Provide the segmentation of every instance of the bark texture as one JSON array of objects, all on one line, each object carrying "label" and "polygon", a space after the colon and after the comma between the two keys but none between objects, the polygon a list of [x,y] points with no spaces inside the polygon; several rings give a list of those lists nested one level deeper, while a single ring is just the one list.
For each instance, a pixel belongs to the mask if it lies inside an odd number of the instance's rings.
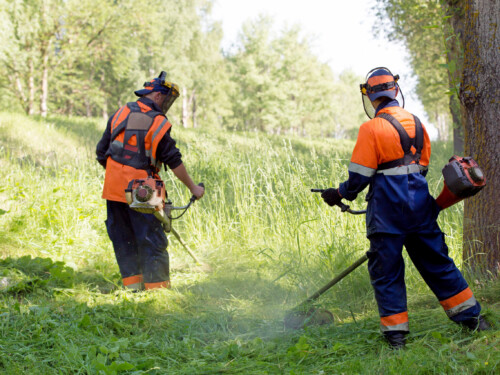
[{"label": "bark texture", "polygon": [[465,201],[464,220],[464,259],[474,273],[489,273],[497,277],[499,272],[500,242],[500,88],[500,61],[499,44],[500,0],[463,0],[465,15],[465,24],[462,40],[464,51],[464,65],[460,97],[464,112],[465,154],[473,157],[484,170],[487,180],[487,185],[478,195]]}]

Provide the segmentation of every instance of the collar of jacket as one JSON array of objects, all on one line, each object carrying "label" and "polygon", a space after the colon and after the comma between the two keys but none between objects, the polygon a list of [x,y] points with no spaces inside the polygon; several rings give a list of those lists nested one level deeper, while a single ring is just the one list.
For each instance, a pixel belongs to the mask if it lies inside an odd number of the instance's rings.
[{"label": "collar of jacket", "polygon": [[376,111],[376,114],[378,114],[378,112],[384,108],[389,107],[399,106],[399,102],[395,99],[391,99],[393,100],[387,100],[381,103],[378,107]]},{"label": "collar of jacket", "polygon": [[142,97],[137,100],[137,101],[142,103],[148,106],[155,111],[163,113],[160,107],[152,100],[148,98],[144,97]]}]

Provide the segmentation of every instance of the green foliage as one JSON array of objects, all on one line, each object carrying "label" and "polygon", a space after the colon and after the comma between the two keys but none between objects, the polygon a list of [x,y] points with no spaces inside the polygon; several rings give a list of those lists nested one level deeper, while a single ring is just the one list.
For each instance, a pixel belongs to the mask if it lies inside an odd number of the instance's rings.
[{"label": "green foliage", "polygon": [[[357,127],[363,122],[362,109],[358,97],[354,98],[353,92],[361,81],[360,77],[354,77],[357,82],[352,85],[353,73],[342,74],[337,81],[328,65],[319,61],[311,52],[311,43],[298,26],[286,28],[277,36],[273,35],[273,23],[270,18],[262,15],[254,21],[245,24],[239,38],[238,50],[229,56],[230,66],[230,76],[235,88],[233,97],[239,98],[233,101],[233,116],[227,119],[227,125],[231,128],[239,130],[258,130],[276,134],[290,134],[320,136],[346,136],[345,129]],[[351,104],[349,108],[353,108],[353,103],[357,104],[352,112],[341,106],[347,102]]]},{"label": "green foliage", "polygon": [[168,78],[180,86],[181,95],[169,112],[170,122],[188,127],[221,128],[272,133],[344,138],[354,138],[358,127],[364,119],[357,89],[360,78],[348,72],[335,76],[330,68],[313,54],[311,39],[297,26],[286,28],[277,36],[273,36],[271,19],[263,16],[244,25],[235,52],[223,53],[220,49],[222,34],[221,25],[211,19],[212,0],[173,1],[155,0],[150,1],[44,0],[1,0],[0,13],[2,42],[0,48],[0,88],[1,108],[16,111],[22,110],[29,114],[58,114],[108,118],[119,106],[136,99],[133,91],[141,88],[143,83],[166,69]]},{"label": "green foliage", "polygon": [[[412,330],[407,351],[393,354],[385,345],[378,331],[378,315],[367,271],[362,266],[320,298],[316,305],[332,311],[336,324],[291,331],[283,329],[284,314],[329,281],[368,249],[363,218],[346,215],[325,205],[318,196],[308,192],[311,187],[335,186],[347,176],[348,159],[354,143],[330,139],[312,140],[296,137],[202,129],[173,128],[173,135],[195,180],[204,182],[208,192],[174,226],[201,259],[212,266],[212,273],[201,273],[172,236],[168,247],[171,259],[173,289],[139,293],[124,290],[104,224],[105,206],[100,198],[103,171],[94,159],[94,147],[105,125],[89,119],[50,116],[46,119],[1,113],[0,118],[0,207],[5,213],[0,218],[0,373],[19,374],[31,373],[52,374],[56,368],[62,373],[121,374],[275,373],[298,374],[342,373],[358,374],[441,373],[496,373],[500,365],[498,354],[499,282],[474,281],[473,288],[495,329],[489,332],[470,334],[448,321],[443,311],[409,261],[406,273]],[[440,225],[448,236],[449,253],[460,265],[462,207],[458,204],[440,214]],[[440,169],[451,153],[450,143],[434,144],[429,180],[434,196],[441,190]],[[164,174],[170,198],[180,205],[189,199],[189,192],[169,173]],[[365,203],[362,196],[350,205],[361,210]]]},{"label": "green foliage", "polygon": [[377,0],[378,17],[381,22],[379,28],[392,40],[398,40],[404,42],[408,49],[410,57],[409,63],[417,77],[416,91],[428,116],[438,129],[439,140],[448,140],[450,133],[451,127],[449,95],[449,84],[448,73],[456,69],[456,61],[449,57],[445,40],[449,35],[449,26],[440,0],[407,0],[403,1],[385,0]]}]

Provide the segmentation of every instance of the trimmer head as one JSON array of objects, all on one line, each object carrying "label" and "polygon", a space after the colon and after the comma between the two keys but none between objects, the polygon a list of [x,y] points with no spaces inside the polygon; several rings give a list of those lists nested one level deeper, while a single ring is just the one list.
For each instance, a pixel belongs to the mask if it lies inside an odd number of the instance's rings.
[{"label": "trimmer head", "polygon": [[285,328],[290,329],[300,329],[306,326],[317,325],[334,324],[334,318],[333,314],[329,311],[325,309],[319,309],[311,308],[306,311],[298,309],[293,310],[289,312],[285,315],[284,322]]}]

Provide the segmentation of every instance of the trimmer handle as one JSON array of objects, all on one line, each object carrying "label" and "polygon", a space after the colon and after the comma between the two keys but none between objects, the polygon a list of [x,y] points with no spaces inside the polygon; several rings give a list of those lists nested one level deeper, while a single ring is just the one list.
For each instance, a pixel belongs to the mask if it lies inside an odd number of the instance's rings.
[{"label": "trimmer handle", "polygon": [[[192,203],[196,201],[197,199],[198,198],[194,195],[192,195],[191,199],[190,197],[190,202]],[[197,185],[203,187],[204,189],[205,187],[203,182],[201,182]]]},{"label": "trimmer handle", "polygon": [[[366,210],[357,211],[349,209],[351,207],[341,202],[337,203],[339,204],[335,204],[339,207],[340,207],[342,212],[347,212],[351,214],[365,214],[366,212]],[[316,193],[322,193],[327,189],[311,189],[311,192]]]}]

